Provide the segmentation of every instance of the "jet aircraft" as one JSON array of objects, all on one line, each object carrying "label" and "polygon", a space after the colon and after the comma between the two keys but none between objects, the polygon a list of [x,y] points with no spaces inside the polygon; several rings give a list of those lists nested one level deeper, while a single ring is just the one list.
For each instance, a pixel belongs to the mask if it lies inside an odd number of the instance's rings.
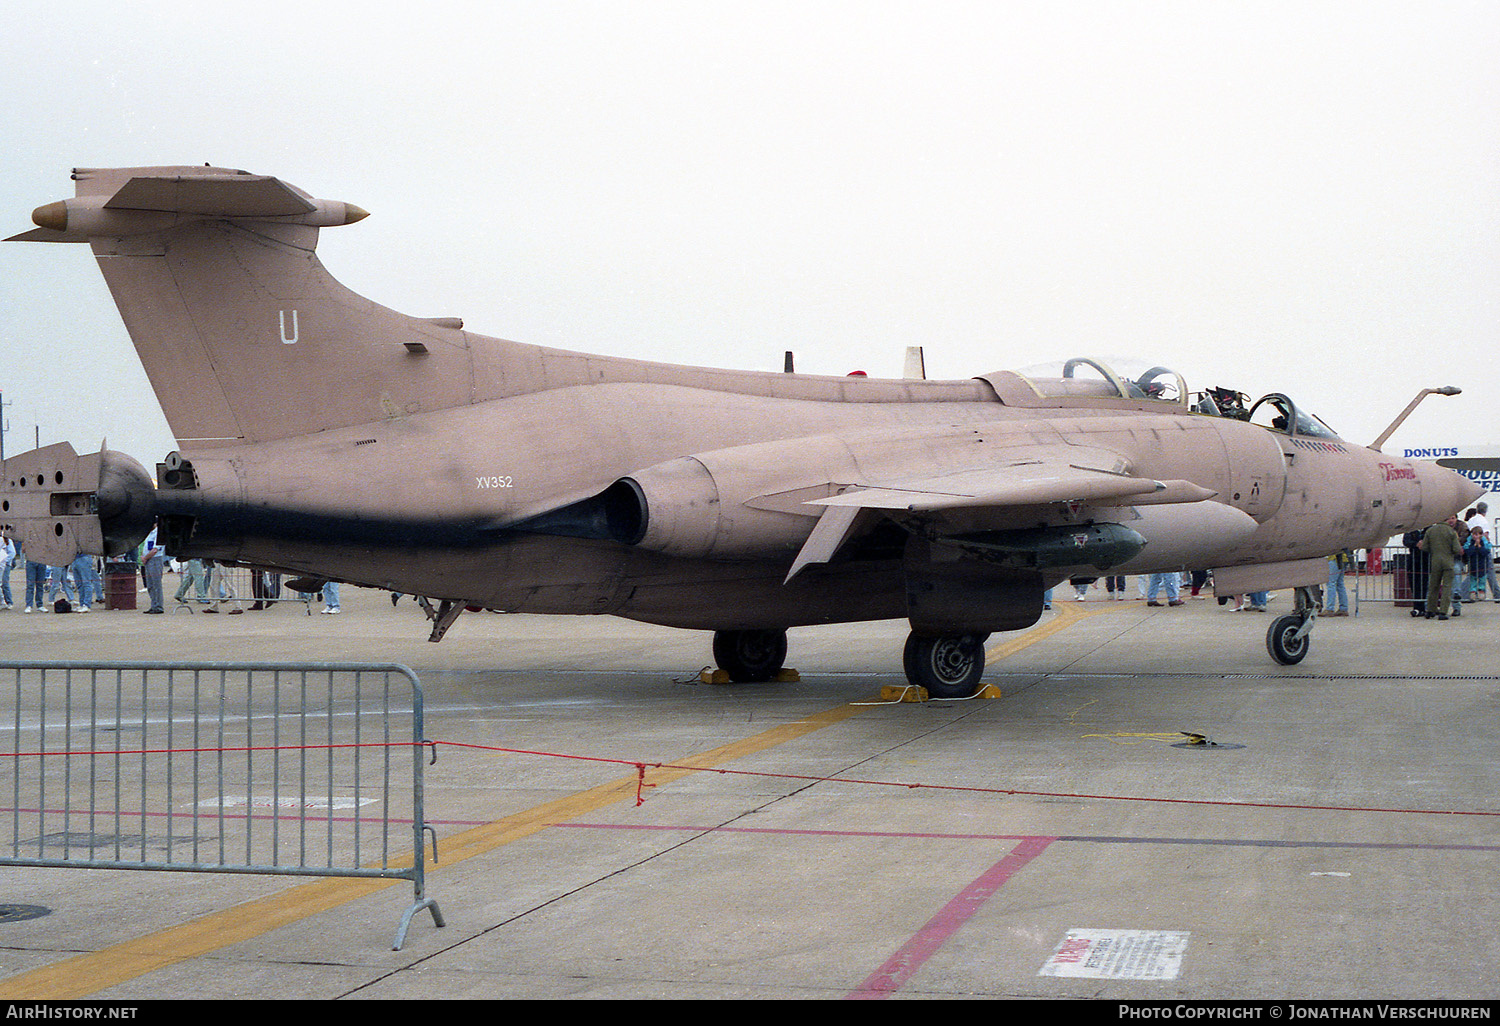
[{"label": "jet aircraft", "polygon": [[1458,474],[1345,441],[1282,393],[1221,410],[1227,391],[1191,394],[1179,374],[1160,365],[1129,372],[1094,358],[1070,359],[1049,373],[988,372],[967,380],[887,380],[689,367],[561,351],[479,335],[454,317],[413,318],[380,306],[337,283],[314,254],[320,231],[366,217],[354,204],[318,199],[276,178],[219,167],[75,169],[76,196],[37,208],[34,229],[9,240],[88,243],[180,446],[150,474],[130,457],[107,450],[81,458],[64,442],[5,462],[2,516],[33,559],[62,565],[80,551],[111,555],[132,549],[158,523],[168,551],[430,597],[435,641],[466,607],[559,614],[608,614],[712,633],[715,661],[736,681],[768,680],[784,666],[789,626],[894,618],[910,621],[903,662],[909,679],[938,696],[963,697],[977,690],[989,633],[1027,628],[1040,618],[1045,590],[1070,577],[1212,568],[1219,594],[1297,587],[1297,611],[1272,623],[1267,647],[1284,664],[1304,657],[1316,608],[1307,587],[1324,579],[1329,552],[1371,545],[1459,510],[1478,495]]}]

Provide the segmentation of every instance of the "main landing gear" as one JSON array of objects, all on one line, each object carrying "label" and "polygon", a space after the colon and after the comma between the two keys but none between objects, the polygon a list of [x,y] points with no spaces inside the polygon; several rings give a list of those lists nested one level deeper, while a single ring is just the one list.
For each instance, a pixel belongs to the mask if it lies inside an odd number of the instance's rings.
[{"label": "main landing gear", "polygon": [[928,635],[911,632],[903,651],[903,666],[909,683],[925,688],[932,698],[968,698],[978,691],[985,662],[984,644],[988,634]]},{"label": "main landing gear", "polygon": [[731,681],[737,683],[769,681],[776,677],[784,666],[787,653],[787,636],[785,630],[771,629],[754,630],[727,630],[715,632],[712,649],[716,664],[728,674]]},{"label": "main landing gear", "polygon": [[1310,633],[1317,615],[1317,602],[1311,587],[1297,587],[1295,591],[1295,607],[1293,613],[1279,617],[1269,627],[1267,637],[1267,647],[1270,654],[1277,663],[1284,665],[1298,664],[1306,655],[1310,646]]},{"label": "main landing gear", "polygon": [[[914,632],[908,637],[903,654],[903,666],[909,682],[926,689],[930,696],[937,698],[967,698],[978,692],[985,663],[984,644],[989,634],[928,635]],[[716,664],[736,683],[763,682],[775,679],[784,666],[787,653],[787,631],[776,629],[722,630],[714,633],[713,654]]]}]

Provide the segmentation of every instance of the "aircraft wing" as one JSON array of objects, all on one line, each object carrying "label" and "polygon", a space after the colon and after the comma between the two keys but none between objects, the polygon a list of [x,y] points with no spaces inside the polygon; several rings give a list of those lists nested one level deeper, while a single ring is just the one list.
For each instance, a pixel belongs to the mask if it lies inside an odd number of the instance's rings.
[{"label": "aircraft wing", "polygon": [[1046,460],[1037,460],[1000,467],[890,482],[858,488],[810,503],[831,507],[870,508],[919,512],[969,507],[1022,506],[1075,501],[1094,503],[1104,500],[1129,500],[1134,503],[1195,502],[1209,498],[1215,493],[1186,481],[1163,481]]},{"label": "aircraft wing", "polygon": [[1042,452],[1034,450],[986,466],[936,475],[876,480],[843,488],[839,494],[808,501],[807,505],[825,507],[821,518],[791,566],[787,581],[809,563],[828,562],[852,532],[859,513],[864,510],[927,515],[941,521],[944,512],[959,514],[1061,503],[1151,505],[1202,502],[1217,493],[1185,480],[1158,480],[1131,473],[1127,462],[1115,452],[1076,446],[1065,446]]}]

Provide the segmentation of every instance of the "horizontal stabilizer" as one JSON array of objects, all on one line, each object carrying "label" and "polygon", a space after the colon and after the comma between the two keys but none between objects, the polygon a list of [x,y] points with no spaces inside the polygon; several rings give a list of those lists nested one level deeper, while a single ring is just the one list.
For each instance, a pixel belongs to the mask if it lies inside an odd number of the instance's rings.
[{"label": "horizontal stabilizer", "polygon": [[102,533],[97,516],[90,516],[99,479],[99,454],[80,457],[68,442],[62,442],[6,459],[4,466],[5,480],[1,489],[4,525],[30,561],[58,567],[69,563],[81,552],[102,554]]},{"label": "horizontal stabilizer", "polygon": [[4,241],[13,242],[87,242],[88,236],[84,233],[72,233],[46,228],[35,228],[29,231],[8,237]]},{"label": "horizontal stabilizer", "polygon": [[104,205],[107,209],[175,212],[226,217],[282,217],[310,213],[316,206],[279,179],[263,175],[241,174],[226,175],[210,174],[159,176],[145,175],[132,177]]},{"label": "horizontal stabilizer", "polygon": [[52,202],[34,209],[32,219],[39,230],[15,236],[5,241],[78,242],[96,238],[136,236],[160,232],[205,220],[262,221],[318,228],[351,224],[369,215],[366,210],[349,203],[314,198],[276,178],[229,169],[206,167],[172,167],[74,171],[79,193],[74,198]]}]

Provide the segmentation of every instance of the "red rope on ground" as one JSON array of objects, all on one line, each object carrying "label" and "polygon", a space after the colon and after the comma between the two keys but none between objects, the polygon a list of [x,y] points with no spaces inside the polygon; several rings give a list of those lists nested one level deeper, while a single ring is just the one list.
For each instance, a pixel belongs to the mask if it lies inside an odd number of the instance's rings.
[{"label": "red rope on ground", "polygon": [[837,776],[822,776],[728,769],[581,755],[439,740],[346,744],[265,746],[211,748],[74,751],[0,752],[0,757],[60,757],[266,752],[432,746],[435,754],[438,745],[481,751],[631,767],[637,772],[636,805],[644,804],[644,789],[658,786],[645,780],[648,769],[699,772],[818,783],[833,782],[871,786],[1017,796],[1242,808],[1485,817],[1500,817],[1500,811],[1462,810],[1438,810],[1366,806],[1319,805],[1275,802],[1260,802],[1097,794],[1077,792],[1054,792],[948,784],[901,782]]},{"label": "red rope on ground", "polygon": [[[1245,808],[1263,808],[1278,809],[1491,817],[1500,816],[1500,811],[1426,810],[1422,809],[1298,804],[1269,802],[1254,802],[1039,791],[946,784],[908,783],[836,776],[832,777],[679,765],[671,763],[637,761],[585,756],[436,740],[435,744],[512,754],[605,763],[636,767],[639,782],[644,780],[646,769],[675,770],[812,782],[834,782],[886,787],[897,787],[911,790],[924,789],[1013,796],[1063,798]],[[638,785],[638,805],[642,802]]]}]

